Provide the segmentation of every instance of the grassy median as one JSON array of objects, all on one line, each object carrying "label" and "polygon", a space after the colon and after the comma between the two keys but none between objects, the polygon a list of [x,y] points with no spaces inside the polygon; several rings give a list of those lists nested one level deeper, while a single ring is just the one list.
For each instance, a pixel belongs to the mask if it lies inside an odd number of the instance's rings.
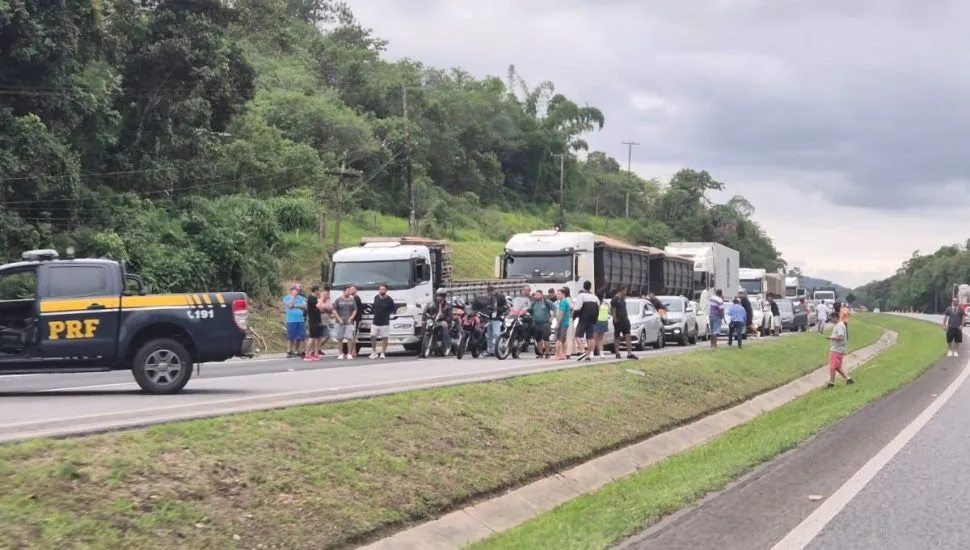
[{"label": "grassy median", "polygon": [[[638,532],[667,515],[721,488],[751,469],[798,445],[810,436],[873,401],[892,392],[916,378],[941,357],[945,350],[939,327],[933,324],[885,315],[866,315],[862,319],[897,331],[899,336],[896,344],[853,373],[858,382],[855,386],[839,386],[836,391],[817,390],[732,430],[704,445],[668,459],[629,478],[608,485],[598,491],[564,504],[518,527],[471,546],[473,550],[600,549],[609,547],[622,538]],[[858,332],[857,323],[849,329]]]},{"label": "grassy median", "polygon": [[[180,423],[115,434],[56,441],[38,440],[0,447],[0,548],[256,548],[319,549],[346,546],[430,517],[506,487],[518,485],[625,444],[642,439],[787,382],[822,365],[827,342],[811,333],[738,349],[701,350],[694,353],[522,377],[511,380],[408,393],[370,399]],[[882,331],[862,321],[852,324],[852,349],[871,344]],[[625,372],[632,366],[644,370],[644,377]],[[631,523],[610,532],[623,533],[634,527]],[[873,391],[863,383],[858,391]]]}]

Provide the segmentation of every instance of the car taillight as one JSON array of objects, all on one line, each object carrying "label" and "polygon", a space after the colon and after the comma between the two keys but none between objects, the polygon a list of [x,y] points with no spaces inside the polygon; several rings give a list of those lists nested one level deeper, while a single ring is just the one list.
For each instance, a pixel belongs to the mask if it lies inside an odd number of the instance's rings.
[{"label": "car taillight", "polygon": [[245,332],[248,327],[248,305],[246,299],[237,299],[232,302],[232,307],[233,319],[236,325],[239,330]]}]

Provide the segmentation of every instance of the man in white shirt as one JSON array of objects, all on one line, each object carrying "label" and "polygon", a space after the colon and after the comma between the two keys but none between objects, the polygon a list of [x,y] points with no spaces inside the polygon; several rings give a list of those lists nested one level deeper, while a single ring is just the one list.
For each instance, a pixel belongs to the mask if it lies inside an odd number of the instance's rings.
[{"label": "man in white shirt", "polygon": [[817,324],[817,329],[819,333],[825,332],[823,331],[829,318],[830,312],[827,305],[824,301],[820,301],[817,306],[816,309],[818,319]]}]

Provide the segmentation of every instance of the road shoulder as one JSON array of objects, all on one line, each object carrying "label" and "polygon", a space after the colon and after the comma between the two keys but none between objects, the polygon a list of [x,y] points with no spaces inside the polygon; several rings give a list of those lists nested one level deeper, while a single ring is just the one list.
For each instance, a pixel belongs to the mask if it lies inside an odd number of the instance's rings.
[{"label": "road shoulder", "polygon": [[810,498],[814,495],[826,497],[834,492],[927,407],[960,375],[960,359],[944,358],[915,381],[892,394],[877,400],[806,441],[803,445],[754,470],[723,491],[710,495],[697,505],[674,514],[640,535],[626,540],[617,546],[617,550],[735,550],[770,549],[819,506],[821,502]]}]

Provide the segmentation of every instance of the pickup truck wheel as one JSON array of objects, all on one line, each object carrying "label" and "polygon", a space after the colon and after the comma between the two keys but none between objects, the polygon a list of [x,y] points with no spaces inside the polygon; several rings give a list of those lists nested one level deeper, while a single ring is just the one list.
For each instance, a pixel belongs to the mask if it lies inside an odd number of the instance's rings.
[{"label": "pickup truck wheel", "polygon": [[192,357],[183,345],[172,339],[162,338],[148,341],[136,353],[132,367],[132,373],[137,383],[144,391],[154,394],[174,394],[183,389],[191,377],[193,365]]}]

